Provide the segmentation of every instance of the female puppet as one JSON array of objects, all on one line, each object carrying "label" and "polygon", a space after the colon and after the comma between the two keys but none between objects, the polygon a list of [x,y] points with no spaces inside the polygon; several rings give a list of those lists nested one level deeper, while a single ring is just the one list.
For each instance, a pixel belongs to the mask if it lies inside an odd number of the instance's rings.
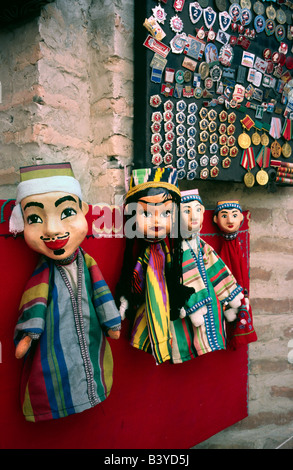
[{"label": "female puppet", "polygon": [[[125,252],[124,267],[122,271],[122,278],[119,288],[122,299],[120,310],[123,319],[123,310],[128,309],[127,316],[132,320],[131,335],[130,341],[132,346],[153,354],[158,365],[172,358],[172,349],[170,329],[173,307],[176,311],[175,303],[180,302],[181,294],[180,287],[176,288],[180,282],[175,259],[175,250],[170,253],[170,247],[166,242],[170,237],[175,226],[180,199],[180,192],[177,185],[177,173],[175,168],[157,168],[155,169],[137,169],[133,171],[125,203],[128,219],[125,225],[125,232],[128,242],[128,246]],[[138,254],[137,261],[133,269],[132,264],[134,240],[141,245]],[[126,274],[127,265],[130,269]],[[130,317],[132,312],[134,318]]]},{"label": "female puppet", "polygon": [[[180,315],[182,319],[175,320],[172,325],[173,345],[173,362],[182,362],[206,353],[226,348],[225,319],[230,322],[229,307],[236,309],[240,306],[243,297],[242,288],[236,281],[229,269],[215,252],[210,245],[200,238],[199,233],[202,225],[205,209],[197,190],[181,192],[180,216],[183,257],[182,261],[183,271],[183,281],[186,286],[192,287],[196,290],[185,303]],[[224,306],[228,307],[224,312]]]},{"label": "female puppet", "polygon": [[110,346],[105,336],[107,334],[112,338],[119,338],[120,333],[121,319],[111,294],[94,259],[84,252],[79,246],[85,238],[88,228],[85,216],[88,209],[87,203],[83,202],[79,182],[75,179],[69,163],[25,167],[20,169],[21,181],[17,189],[17,200],[10,219],[10,231],[16,234],[23,231],[25,240],[29,247],[42,255],[32,276],[28,282],[20,303],[19,317],[15,330],[16,358],[25,358],[21,384],[21,399],[25,418],[29,421],[38,421],[54,419],[81,412],[96,405],[106,399],[110,392],[112,384],[113,361]]},{"label": "female puppet", "polygon": [[228,201],[219,201],[215,210],[213,219],[221,231],[222,237],[222,242],[219,254],[232,272],[239,284],[244,287],[245,299],[243,299],[241,307],[238,312],[237,317],[233,323],[229,325],[228,334],[228,341],[230,346],[235,348],[240,345],[256,341],[257,337],[253,325],[252,313],[249,301],[249,279],[248,268],[238,238],[239,230],[244,219],[241,206],[238,201],[232,200]]}]

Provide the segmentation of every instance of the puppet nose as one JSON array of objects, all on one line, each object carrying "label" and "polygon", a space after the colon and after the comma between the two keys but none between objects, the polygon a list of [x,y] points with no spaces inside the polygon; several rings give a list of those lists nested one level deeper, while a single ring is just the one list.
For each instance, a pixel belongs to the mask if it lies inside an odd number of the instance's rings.
[{"label": "puppet nose", "polygon": [[59,221],[60,220],[52,219],[48,221],[47,222],[45,228],[45,236],[51,238],[55,238],[61,234],[62,232],[63,234],[62,225]]}]

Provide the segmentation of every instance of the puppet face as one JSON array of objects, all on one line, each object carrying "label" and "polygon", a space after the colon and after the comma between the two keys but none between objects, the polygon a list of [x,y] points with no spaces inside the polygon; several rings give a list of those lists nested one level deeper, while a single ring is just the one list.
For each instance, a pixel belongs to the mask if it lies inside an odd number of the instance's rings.
[{"label": "puppet face", "polygon": [[175,204],[172,200],[168,199],[166,200],[163,193],[156,195],[143,197],[137,201],[136,216],[136,229],[138,233],[138,236],[142,236],[147,239],[163,239],[170,234],[174,218]]},{"label": "puppet face", "polygon": [[214,216],[214,221],[219,227],[222,232],[228,233],[232,233],[238,231],[242,222],[244,217],[242,213],[239,209],[233,208],[229,209],[222,209],[222,210],[218,212],[218,214]]},{"label": "puppet face", "polygon": [[202,226],[204,214],[205,209],[203,205],[199,203],[196,199],[195,201],[189,201],[185,203],[180,204],[181,229],[183,239],[184,238],[189,238],[195,233],[199,232]]},{"label": "puppet face", "polygon": [[76,195],[60,192],[49,192],[51,193],[40,194],[27,197],[22,200],[21,204],[24,220],[24,237],[26,242],[31,249],[52,259],[59,260],[65,259],[74,253],[86,236],[88,229],[87,222],[85,216],[88,210],[87,204],[83,202],[81,208],[79,199]]}]

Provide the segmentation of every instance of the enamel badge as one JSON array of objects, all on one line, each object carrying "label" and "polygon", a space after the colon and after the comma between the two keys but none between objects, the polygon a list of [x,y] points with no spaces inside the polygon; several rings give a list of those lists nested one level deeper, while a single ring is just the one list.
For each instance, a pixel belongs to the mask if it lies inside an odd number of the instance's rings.
[{"label": "enamel badge", "polygon": [[219,14],[219,22],[221,30],[226,31],[229,27],[231,23],[232,20],[229,14],[225,11],[224,11]]},{"label": "enamel badge", "polygon": [[191,22],[194,24],[198,22],[202,15],[202,8],[198,2],[194,2],[189,4],[189,14]]},{"label": "enamel badge", "polygon": [[205,24],[208,29],[211,29],[216,19],[216,12],[210,7],[208,7],[203,10],[203,16]]}]

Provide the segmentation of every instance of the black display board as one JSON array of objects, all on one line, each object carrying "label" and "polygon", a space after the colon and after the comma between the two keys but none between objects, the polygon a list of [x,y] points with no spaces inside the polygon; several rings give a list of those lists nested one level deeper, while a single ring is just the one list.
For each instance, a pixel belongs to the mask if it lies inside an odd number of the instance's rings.
[{"label": "black display board", "polygon": [[[292,138],[286,138],[281,134],[286,123],[288,136],[293,114],[292,81],[292,2],[280,3],[274,2],[241,0],[237,3],[227,0],[202,0],[198,2],[166,0],[140,0],[135,2],[135,108],[134,131],[134,164],[136,168],[172,165],[178,169],[179,179],[205,179],[217,181],[245,182],[248,186],[267,183],[267,179],[255,178],[262,166],[268,165],[264,170],[268,176],[275,179],[278,166],[284,161],[286,177],[293,166]],[[243,130],[252,138],[249,147],[251,172],[255,177],[252,182],[244,178],[248,169],[242,166],[243,161],[248,155],[243,139]],[[272,145],[276,140],[282,148],[287,142],[287,153],[276,157]],[[270,135],[273,120],[281,129],[275,139]],[[266,135],[268,142],[262,141],[258,143],[256,134]],[[248,127],[244,130],[242,120],[248,121]],[[155,17],[161,14],[166,18],[160,21]],[[151,24],[156,19],[156,33]],[[180,7],[180,3],[183,11],[176,11],[175,6]],[[261,160],[261,150],[267,155]],[[258,16],[260,27],[254,22]],[[257,5],[263,12],[256,13]],[[235,21],[237,16],[230,17],[235,13],[241,16]],[[274,14],[278,16],[273,20],[269,20]],[[177,26],[182,27],[181,31],[176,32]],[[270,35],[271,27],[276,31]],[[160,126],[155,118],[161,119]],[[225,30],[226,22],[231,23]],[[248,65],[244,65],[244,56]],[[243,101],[239,98],[244,93]],[[194,22],[198,15],[200,19]]]}]

